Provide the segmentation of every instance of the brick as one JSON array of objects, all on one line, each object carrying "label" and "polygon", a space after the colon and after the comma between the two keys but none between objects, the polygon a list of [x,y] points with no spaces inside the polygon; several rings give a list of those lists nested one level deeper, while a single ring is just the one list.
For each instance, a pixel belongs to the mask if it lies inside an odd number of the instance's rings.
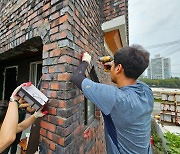
[{"label": "brick", "polygon": [[65,143],[64,138],[59,138],[59,143],[58,141],[59,145],[63,145],[64,147],[64,141]]},{"label": "brick", "polygon": [[50,57],[53,57],[60,56],[60,55],[62,52],[60,48],[57,48],[53,50],[50,52]]},{"label": "brick", "polygon": [[49,69],[48,73],[49,72],[50,73],[54,73],[55,71],[54,66],[50,66]]},{"label": "brick", "polygon": [[73,122],[73,118],[71,117],[67,118],[64,118],[64,125],[63,123],[62,127],[66,128],[72,124]]},{"label": "brick", "polygon": [[40,123],[40,126],[45,129],[50,131],[55,132],[56,126],[47,122],[42,120]]},{"label": "brick", "polygon": [[55,72],[60,73],[61,72],[65,72],[65,68],[66,69],[64,65],[58,65],[54,66],[55,68]]},{"label": "brick", "polygon": [[69,2],[69,0],[64,0],[63,2],[63,6],[67,6]]},{"label": "brick", "polygon": [[60,16],[59,12],[57,12],[55,13],[51,15],[50,14],[49,20],[51,21],[60,17]]},{"label": "brick", "polygon": [[46,44],[43,46],[43,51],[47,51],[57,48],[57,43],[55,41],[54,43]]},{"label": "brick", "polygon": [[58,145],[56,147],[55,153],[59,154],[63,154],[66,153],[66,148],[62,146]]},{"label": "brick", "polygon": [[54,151],[56,147],[56,144],[54,142],[50,141],[49,140],[49,145],[50,149]]},{"label": "brick", "polygon": [[43,74],[42,77],[43,80],[52,80],[53,79],[53,75],[51,74]]},{"label": "brick", "polygon": [[47,118],[48,122],[49,122],[56,125],[58,124],[58,118],[56,116],[52,115],[48,115],[47,117],[49,118]]},{"label": "brick", "polygon": [[33,28],[38,27],[43,23],[43,20],[40,20],[38,21],[33,24]]},{"label": "brick", "polygon": [[42,83],[42,88],[44,89],[48,89],[49,85],[48,83]]},{"label": "brick", "polygon": [[66,91],[68,92],[64,91],[58,91],[57,94],[59,99],[64,99],[62,100],[66,99],[70,99],[74,97],[75,97],[76,93],[75,91]]},{"label": "brick", "polygon": [[58,80],[61,81],[68,81],[70,79],[71,75],[70,73],[61,73],[63,74],[58,74]]},{"label": "brick", "polygon": [[57,34],[54,34],[50,36],[50,40],[51,42],[55,42],[57,39]]},{"label": "brick", "polygon": [[71,73],[75,71],[76,70],[78,69],[74,66],[67,64],[63,65],[65,66],[65,70],[66,72]]},{"label": "brick", "polygon": [[72,133],[73,132],[75,128],[74,129],[74,124],[72,124],[66,128],[60,127],[62,126],[57,126],[56,129],[56,134],[58,134],[63,137],[65,137]]},{"label": "brick", "polygon": [[48,136],[46,135],[47,133],[46,129],[41,128],[40,130],[40,134],[45,137]]},{"label": "brick", "polygon": [[61,108],[65,108],[66,106],[66,102],[63,100],[62,99],[59,103],[59,107]]},{"label": "brick", "polygon": [[61,24],[66,21],[68,21],[68,15],[66,13],[65,15],[53,21],[52,22],[51,26],[52,28]]},{"label": "brick", "polygon": [[77,105],[70,108],[66,109],[58,109],[57,111],[58,113],[57,114],[62,117],[66,117],[67,118],[71,116],[78,110],[79,106]]},{"label": "brick", "polygon": [[57,82],[51,82],[50,85],[50,89],[55,90],[59,90],[59,83]]},{"label": "brick", "polygon": [[40,146],[44,148],[45,150],[46,148],[46,152],[48,147],[49,149],[49,140],[44,138],[45,137],[40,136],[41,144]]},{"label": "brick", "polygon": [[49,132],[48,131],[47,137],[48,135],[48,138],[54,142],[60,144],[58,145],[63,145],[64,147],[64,138],[61,137],[53,133]]},{"label": "brick", "polygon": [[49,59],[45,59],[44,58],[43,63],[44,66],[48,65],[52,65],[54,60],[53,58],[47,58]]},{"label": "brick", "polygon": [[68,30],[72,30],[72,27],[69,22],[65,21],[67,22],[63,22],[59,27],[59,28],[61,31]]},{"label": "brick", "polygon": [[[82,127],[80,126],[75,127],[75,130],[73,132],[74,136],[75,136],[79,135],[82,130]],[[77,125],[78,125],[78,124],[77,123]]]},{"label": "brick", "polygon": [[43,6],[43,11],[45,11],[50,8],[50,3],[47,3],[47,4]]},{"label": "brick", "polygon": [[59,144],[60,142],[60,145],[64,144],[64,146],[66,146],[71,143],[74,139],[74,138],[73,134],[68,135],[66,138],[61,138]]},{"label": "brick", "polygon": [[50,33],[49,34],[51,35],[57,33],[59,30],[58,26],[56,27],[55,27],[51,29],[50,28]]},{"label": "brick", "polygon": [[64,123],[64,119],[59,117],[58,118],[58,125],[63,125]]},{"label": "brick", "polygon": [[58,63],[66,63],[67,61],[67,56],[65,55],[63,55],[59,58]]},{"label": "brick", "polygon": [[28,17],[28,21],[29,21],[36,17],[37,16],[37,12],[35,12]]},{"label": "brick", "polygon": [[59,82],[60,91],[61,90],[68,90],[67,87],[67,83],[65,82]]},{"label": "brick", "polygon": [[57,98],[57,91],[50,91],[50,97],[53,98]]},{"label": "brick", "polygon": [[47,151],[48,154],[53,154],[53,151],[49,149]]},{"label": "brick", "polygon": [[58,107],[60,103],[60,101],[56,99],[49,99],[49,104],[47,104],[53,107]]},{"label": "brick", "polygon": [[56,115],[56,108],[52,107],[48,107],[48,111],[47,109],[48,113],[48,114],[55,115]]},{"label": "brick", "polygon": [[60,24],[68,20],[68,14],[63,15],[65,16],[60,17]]},{"label": "brick", "polygon": [[45,139],[42,141],[45,143],[46,147],[47,147],[52,150],[54,151],[56,147],[56,143],[52,142],[51,140]]}]

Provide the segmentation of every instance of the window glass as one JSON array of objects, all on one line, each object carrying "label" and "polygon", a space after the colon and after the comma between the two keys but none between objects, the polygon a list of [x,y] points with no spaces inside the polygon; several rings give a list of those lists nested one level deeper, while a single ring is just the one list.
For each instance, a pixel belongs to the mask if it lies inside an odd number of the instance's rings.
[{"label": "window glass", "polygon": [[[86,98],[85,99],[85,125],[88,125],[94,120],[95,116],[95,107],[94,103],[93,103],[89,100]],[[96,82],[100,82],[98,80],[98,78],[94,69],[94,67],[93,67],[90,72],[88,78]]]},{"label": "window glass", "polygon": [[31,81],[33,85],[37,86],[39,81],[40,81],[40,79],[42,75],[42,62],[34,62],[30,64],[30,81]]}]

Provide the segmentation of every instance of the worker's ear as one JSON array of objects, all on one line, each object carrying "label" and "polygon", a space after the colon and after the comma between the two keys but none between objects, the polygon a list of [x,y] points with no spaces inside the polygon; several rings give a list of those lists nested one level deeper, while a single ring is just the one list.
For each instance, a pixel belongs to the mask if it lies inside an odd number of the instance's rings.
[{"label": "worker's ear", "polygon": [[118,74],[122,72],[123,70],[124,72],[123,66],[122,68],[122,64],[118,64],[115,69],[116,73]]}]

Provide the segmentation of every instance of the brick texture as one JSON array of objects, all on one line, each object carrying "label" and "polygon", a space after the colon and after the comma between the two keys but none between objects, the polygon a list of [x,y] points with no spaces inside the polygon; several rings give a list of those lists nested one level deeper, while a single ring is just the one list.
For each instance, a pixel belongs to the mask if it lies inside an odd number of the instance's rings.
[{"label": "brick texture", "polygon": [[[82,154],[86,153],[99,154],[105,153],[105,145],[103,129],[103,123],[102,116],[99,110],[96,107],[95,117],[94,121],[89,125],[84,125],[84,96],[77,87],[70,82],[70,79],[72,75],[76,70],[80,63],[82,52],[87,51],[92,57],[92,62],[88,68],[87,75],[93,67],[100,83],[110,83],[109,75],[103,72],[102,65],[97,61],[98,56],[106,55],[107,53],[104,47],[104,42],[103,33],[101,29],[101,24],[106,21],[125,13],[125,5],[123,0],[106,0],[102,1],[94,0],[90,0],[86,1],[82,0],[28,0],[21,0],[4,1],[6,0],[0,2],[0,55],[34,38],[40,38],[43,44],[42,51],[43,68],[42,69],[43,76],[42,91],[50,100],[47,106],[48,115],[43,118],[40,124],[40,153],[45,154],[69,153]],[[87,129],[90,133],[89,138],[84,138],[84,133]]]},{"label": "brick texture", "polygon": [[114,18],[125,14],[126,12],[125,13],[126,9],[126,5],[125,0],[104,0],[103,3],[102,7],[104,15],[103,13],[103,21],[108,21]]}]

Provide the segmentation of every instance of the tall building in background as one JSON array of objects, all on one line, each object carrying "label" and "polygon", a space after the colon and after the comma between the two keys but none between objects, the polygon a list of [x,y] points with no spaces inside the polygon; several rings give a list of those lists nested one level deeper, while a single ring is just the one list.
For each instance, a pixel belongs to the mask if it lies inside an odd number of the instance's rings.
[{"label": "tall building in background", "polygon": [[170,58],[168,58],[160,57],[160,54],[159,54],[154,57],[156,58],[151,59],[148,69],[148,78],[153,79],[167,79],[171,77],[171,63]]}]

